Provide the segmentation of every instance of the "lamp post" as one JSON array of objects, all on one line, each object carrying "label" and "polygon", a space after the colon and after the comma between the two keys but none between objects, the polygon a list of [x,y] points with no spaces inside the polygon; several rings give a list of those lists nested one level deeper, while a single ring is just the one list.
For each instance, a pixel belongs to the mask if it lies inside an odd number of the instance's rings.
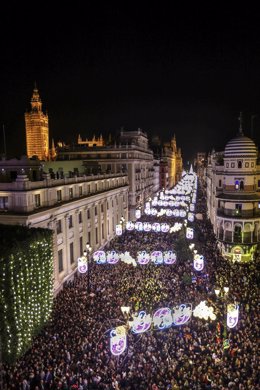
[{"label": "lamp post", "polygon": [[91,270],[91,256],[90,256],[92,249],[89,243],[86,244],[86,249],[84,251],[84,255],[87,259],[88,263],[87,280],[87,293],[90,294],[91,290],[90,284]]},{"label": "lamp post", "polygon": [[224,315],[222,315],[223,327],[223,337],[226,338],[227,334],[227,325],[226,321],[225,314],[227,314],[227,297],[229,292],[229,288],[228,286],[224,286],[223,289],[215,288],[215,290],[214,290],[217,297],[218,298],[220,298],[223,304],[224,310]]},{"label": "lamp post", "polygon": [[122,233],[124,229],[124,227],[125,219],[122,215],[120,219],[120,224],[122,227]]}]

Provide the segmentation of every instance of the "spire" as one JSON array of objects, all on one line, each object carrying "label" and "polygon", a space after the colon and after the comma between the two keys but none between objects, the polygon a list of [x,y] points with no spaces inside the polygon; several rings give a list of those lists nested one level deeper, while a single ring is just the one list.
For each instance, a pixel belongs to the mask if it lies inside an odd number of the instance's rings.
[{"label": "spire", "polygon": [[240,112],[240,115],[238,119],[240,123],[239,130],[238,136],[239,134],[239,136],[243,136],[244,134],[243,135],[242,122],[242,112]]},{"label": "spire", "polygon": [[33,94],[31,100],[31,105],[32,111],[36,111],[40,112],[42,109],[42,104],[37,87],[35,82],[34,88],[33,90]]}]

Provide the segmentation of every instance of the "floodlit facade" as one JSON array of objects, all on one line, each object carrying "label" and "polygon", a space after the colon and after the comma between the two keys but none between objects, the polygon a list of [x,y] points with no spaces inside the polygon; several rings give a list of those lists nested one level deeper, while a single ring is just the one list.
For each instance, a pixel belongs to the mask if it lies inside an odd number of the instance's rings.
[{"label": "floodlit facade", "polygon": [[50,155],[49,148],[49,132],[48,115],[43,113],[42,108],[42,104],[37,87],[35,86],[31,100],[31,110],[25,113],[26,140],[27,156],[30,158],[34,156],[37,156],[39,160],[45,160],[49,159]]},{"label": "floodlit facade", "polygon": [[241,127],[239,133],[232,139],[228,142],[223,153],[218,153],[214,152],[208,157],[207,178],[207,200],[208,214],[214,228],[214,231],[217,237],[221,251],[226,258],[236,261],[248,261],[253,259],[260,242],[260,167],[258,161],[258,151],[254,142],[243,134]]},{"label": "floodlit facade", "polygon": [[[116,173],[123,172],[127,173],[129,182],[129,219],[135,220],[136,209],[144,207],[145,201],[154,195],[154,164],[155,164],[152,150],[148,146],[148,141],[147,134],[140,129],[136,131],[121,131],[120,136],[120,143],[101,147],[90,146],[92,147],[75,147],[72,149],[65,148],[58,151],[58,159],[60,162],[68,160],[76,160],[80,159],[84,161],[85,166],[89,173],[98,173],[107,172]],[[156,168],[156,174],[159,172]]]},{"label": "floodlit facade", "polygon": [[[54,230],[54,286],[56,293],[64,282],[70,278],[77,269],[77,260],[83,253],[86,243],[90,243],[93,250],[100,248],[115,236],[115,228],[122,216],[128,221],[128,176],[124,173],[114,173],[86,176],[79,169],[77,174],[70,178],[65,170],[59,177],[52,178],[48,172],[44,173],[43,168],[40,162],[23,159],[20,161],[16,159],[16,163],[5,161],[0,162],[0,223],[6,224],[48,228]],[[14,173],[16,168],[16,179],[12,180],[10,172]],[[37,180],[28,177],[31,171],[36,171],[33,175]],[[54,164],[53,172],[57,172]]]}]

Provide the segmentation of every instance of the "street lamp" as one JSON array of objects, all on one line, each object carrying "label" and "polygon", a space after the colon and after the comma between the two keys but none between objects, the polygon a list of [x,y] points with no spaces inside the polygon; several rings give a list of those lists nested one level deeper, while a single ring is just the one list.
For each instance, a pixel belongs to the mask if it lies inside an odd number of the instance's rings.
[{"label": "street lamp", "polygon": [[229,291],[229,287],[228,286],[224,286],[223,288],[224,292],[217,288],[214,290],[217,297],[217,298],[221,298],[222,304],[222,309],[224,309],[224,315],[222,315],[223,321],[223,326],[224,328],[223,333],[223,337],[226,338],[227,334],[227,326],[225,317],[225,313],[227,313],[227,296]]},{"label": "street lamp", "polygon": [[89,243],[87,243],[86,246],[86,248],[83,253],[85,254],[83,255],[87,258],[88,262],[88,266],[87,279],[87,292],[89,295],[91,291],[90,282],[91,265],[91,256],[90,256],[92,249]]},{"label": "street lamp", "polygon": [[220,291],[219,289],[216,289],[214,290],[217,297],[219,297]]},{"label": "street lamp", "polygon": [[120,223],[122,227],[122,231],[123,231],[125,220],[126,219],[122,216],[121,215],[120,222]]},{"label": "street lamp", "polygon": [[229,290],[229,287],[227,286],[225,286],[224,289],[225,294],[228,294]]}]

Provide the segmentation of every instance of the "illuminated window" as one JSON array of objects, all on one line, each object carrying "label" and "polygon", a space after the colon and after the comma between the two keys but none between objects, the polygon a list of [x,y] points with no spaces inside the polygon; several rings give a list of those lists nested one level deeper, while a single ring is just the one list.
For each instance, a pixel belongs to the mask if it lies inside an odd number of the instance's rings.
[{"label": "illuminated window", "polygon": [[235,213],[236,215],[240,215],[242,210],[242,204],[235,204]]},{"label": "illuminated window", "polygon": [[235,182],[235,188],[237,191],[240,187],[240,183],[237,179]]}]

